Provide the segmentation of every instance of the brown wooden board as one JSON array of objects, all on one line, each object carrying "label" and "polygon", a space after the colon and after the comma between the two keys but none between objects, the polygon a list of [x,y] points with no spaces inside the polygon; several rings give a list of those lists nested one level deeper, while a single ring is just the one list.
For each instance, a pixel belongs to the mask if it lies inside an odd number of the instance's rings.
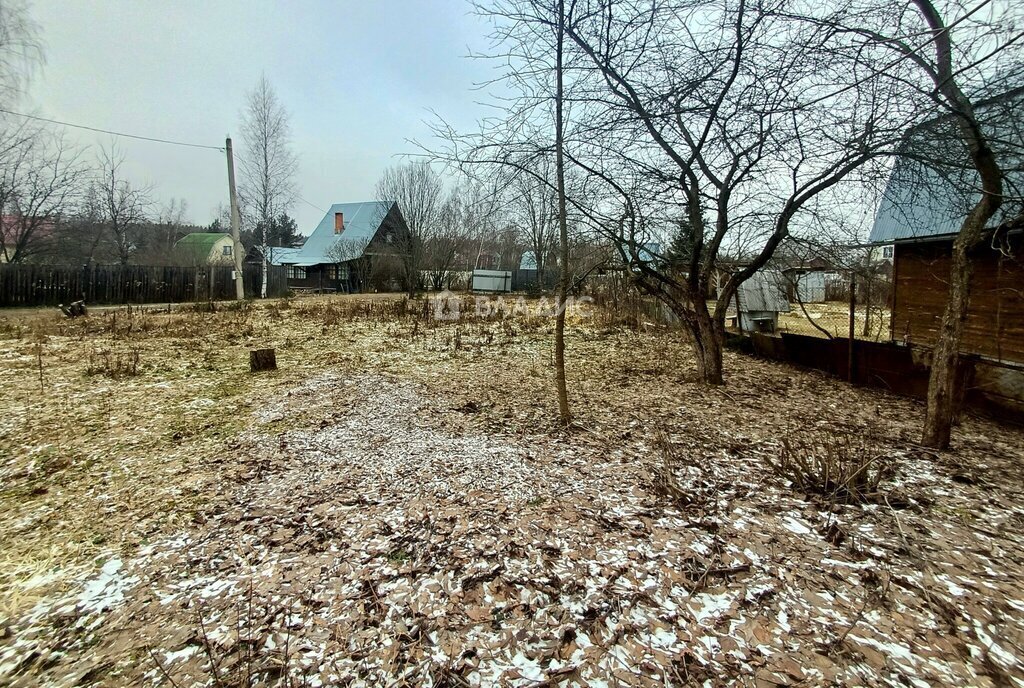
[{"label": "brown wooden board", "polygon": [[[979,354],[998,361],[1024,363],[1024,247],[1019,237],[1011,245],[1008,255],[987,246],[977,253],[968,314],[961,349],[963,353]],[[894,289],[894,309],[892,315],[892,334],[894,340],[928,347],[934,343],[939,328],[948,290],[951,242],[930,242],[916,244],[901,244],[896,247],[895,258],[897,268]]]},{"label": "brown wooden board", "polygon": [[[236,295],[230,266],[195,267],[115,265],[111,266],[53,266],[16,264],[0,266],[0,307],[55,306],[81,300],[88,304],[164,303],[203,300],[230,300]],[[272,265],[268,272],[268,297],[284,296],[287,292],[286,267]],[[246,295],[258,295],[260,288],[260,265],[251,265],[242,270]]]}]

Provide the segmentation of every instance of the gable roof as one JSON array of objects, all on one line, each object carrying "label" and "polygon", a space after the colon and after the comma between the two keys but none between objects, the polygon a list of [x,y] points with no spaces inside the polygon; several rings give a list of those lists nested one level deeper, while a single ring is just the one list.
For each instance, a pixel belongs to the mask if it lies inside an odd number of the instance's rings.
[{"label": "gable roof", "polygon": [[[329,255],[332,248],[340,241],[351,241],[361,255],[367,244],[374,238],[384,219],[395,205],[396,201],[369,201],[369,202],[333,204],[303,245],[289,261],[293,264],[304,265],[314,265],[324,263],[334,263],[338,261]],[[340,236],[334,233],[334,218],[336,213],[343,213],[344,227]]]},{"label": "gable roof", "polygon": [[218,232],[194,232],[184,236],[174,244],[174,250],[181,258],[206,261],[217,242],[225,238],[230,238],[229,234]]},{"label": "gable roof", "polygon": [[[908,132],[901,146],[901,152],[925,158],[927,162],[904,155],[897,159],[876,214],[868,242],[877,244],[951,237],[957,234],[964,219],[980,197],[980,178],[970,161],[966,150],[955,129],[956,123],[951,115],[943,115],[922,124]],[[976,112],[1004,173],[1004,205],[992,222],[993,226],[1021,211],[1020,201],[1024,192],[1024,86],[979,103]]]}]

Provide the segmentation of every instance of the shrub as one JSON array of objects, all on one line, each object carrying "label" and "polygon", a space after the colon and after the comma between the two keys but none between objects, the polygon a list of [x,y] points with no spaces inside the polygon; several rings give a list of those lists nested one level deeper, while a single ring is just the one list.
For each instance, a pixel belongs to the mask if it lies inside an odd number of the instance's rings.
[{"label": "shrub", "polygon": [[893,463],[889,458],[850,435],[833,434],[818,438],[800,437],[784,437],[776,456],[767,455],[764,460],[773,471],[791,481],[796,488],[807,493],[825,496],[831,501],[850,503],[877,501],[881,498],[880,484],[894,473]]},{"label": "shrub", "polygon": [[124,353],[113,354],[109,349],[91,353],[89,357],[89,362],[85,372],[87,376],[103,375],[112,379],[121,379],[127,377],[133,377],[139,375],[140,351],[134,348]]}]

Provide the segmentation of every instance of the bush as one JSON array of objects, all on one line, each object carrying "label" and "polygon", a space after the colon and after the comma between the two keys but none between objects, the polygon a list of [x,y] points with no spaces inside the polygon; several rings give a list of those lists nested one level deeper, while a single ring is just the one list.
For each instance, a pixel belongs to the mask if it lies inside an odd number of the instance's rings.
[{"label": "bush", "polygon": [[138,349],[132,349],[125,353],[113,354],[108,348],[97,352],[90,353],[89,362],[85,372],[87,376],[101,375],[115,380],[127,377],[133,377],[139,375],[140,353]]},{"label": "bush", "polygon": [[789,480],[799,489],[807,493],[825,496],[831,501],[854,503],[879,501],[882,496],[879,485],[894,474],[894,468],[891,460],[852,436],[837,434],[816,438],[801,437],[783,438],[776,457],[766,456],[765,461],[773,471]]}]

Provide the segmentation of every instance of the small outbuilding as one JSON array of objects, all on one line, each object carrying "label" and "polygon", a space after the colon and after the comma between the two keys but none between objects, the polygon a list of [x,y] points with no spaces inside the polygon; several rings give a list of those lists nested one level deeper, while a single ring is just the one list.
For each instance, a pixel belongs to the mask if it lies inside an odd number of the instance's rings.
[{"label": "small outbuilding", "polygon": [[[735,300],[738,307],[738,325],[743,332],[753,332],[774,333],[778,328],[778,314],[791,311],[784,287],[785,279],[780,272],[764,270],[755,273],[738,287]],[[734,307],[734,323],[736,311]]]},{"label": "small outbuilding", "polygon": [[175,262],[181,265],[190,266],[203,266],[222,265],[229,266],[234,264],[234,244],[231,235],[219,232],[196,232],[185,235],[174,244],[173,253]]},{"label": "small outbuilding", "polygon": [[513,271],[495,270],[486,270],[478,269],[473,271],[472,280],[472,291],[476,292],[497,293],[507,293],[512,291],[513,275]]}]

